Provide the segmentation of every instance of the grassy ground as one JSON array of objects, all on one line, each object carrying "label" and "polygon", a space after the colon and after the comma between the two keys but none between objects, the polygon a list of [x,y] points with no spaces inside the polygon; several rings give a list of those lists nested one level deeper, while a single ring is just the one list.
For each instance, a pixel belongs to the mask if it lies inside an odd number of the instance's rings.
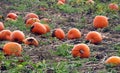
[{"label": "grassy ground", "polygon": [[[104,0],[95,0],[95,4],[87,4],[86,5],[85,0],[67,0],[66,4],[61,6],[57,5],[57,1],[55,0],[0,0],[0,15],[3,16],[3,20],[2,18],[0,18],[0,21],[4,22],[5,26],[5,29],[9,29],[12,31],[19,29],[25,33],[26,37],[34,36],[39,42],[39,46],[37,47],[31,46],[27,46],[23,44],[21,44],[24,50],[23,52],[23,56],[21,57],[12,57],[14,56],[5,57],[1,51],[0,55],[1,69],[0,71],[4,73],[120,73],[120,68],[119,66],[115,67],[112,67],[104,64],[105,60],[109,57],[113,55],[120,56],[120,11],[113,11],[108,9],[108,4],[112,2],[117,3],[120,7],[120,1],[118,0],[108,0],[110,1]],[[99,44],[97,45],[89,44],[91,43],[86,43],[90,48],[91,52],[91,54],[90,58],[84,58],[86,59],[78,58],[73,58],[71,55],[71,50],[75,44],[84,43],[85,43],[85,38],[86,34],[90,31],[94,31],[93,30],[100,32],[104,38],[103,37],[103,41]],[[37,14],[38,14],[40,19],[45,18],[51,19],[51,22],[47,23],[49,24],[51,28],[51,32],[44,35],[37,35],[30,33],[30,29],[25,27],[24,18],[25,15],[30,12],[33,12]],[[81,39],[69,40],[65,38],[64,40],[59,40],[55,38],[51,37],[51,35],[52,31],[56,28],[62,28],[66,34],[68,30],[73,27],[77,28],[81,31],[82,35]],[[108,27],[101,30],[97,29],[94,29],[93,24],[92,25],[93,18],[97,15],[104,15],[108,17],[109,19],[109,25]],[[17,13],[19,17],[17,22],[5,21],[4,19],[6,16],[8,12],[13,12]],[[4,47],[3,46],[7,41],[0,41],[0,47]],[[46,10],[41,10],[42,8],[46,8]],[[21,60],[23,60],[23,62],[17,62]]]}]

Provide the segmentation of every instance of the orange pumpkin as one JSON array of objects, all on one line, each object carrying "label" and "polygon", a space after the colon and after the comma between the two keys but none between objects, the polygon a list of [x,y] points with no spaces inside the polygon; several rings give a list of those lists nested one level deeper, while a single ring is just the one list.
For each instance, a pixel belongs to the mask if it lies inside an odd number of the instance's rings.
[{"label": "orange pumpkin", "polygon": [[66,0],[57,0],[63,2],[64,4]]},{"label": "orange pumpkin", "polygon": [[15,32],[14,30],[10,36],[11,41],[20,43],[23,42],[24,38],[25,40],[25,36],[23,32],[19,30],[15,30]]},{"label": "orange pumpkin", "polygon": [[33,37],[30,37],[26,38],[23,42],[25,43],[23,44],[31,45],[38,46],[38,41]]},{"label": "orange pumpkin", "polygon": [[32,24],[36,22],[40,22],[41,21],[37,18],[28,18],[30,19],[26,20],[26,25],[27,27],[32,25]]},{"label": "orange pumpkin", "polygon": [[64,5],[66,3],[61,2],[63,1],[59,1],[58,0],[57,5]]},{"label": "orange pumpkin", "polygon": [[4,29],[4,25],[1,21],[0,24],[0,31]]},{"label": "orange pumpkin", "polygon": [[120,65],[120,57],[116,56],[112,56],[108,58],[105,62],[105,64],[109,64],[116,65]]},{"label": "orange pumpkin", "polygon": [[108,18],[105,16],[96,16],[93,21],[93,24],[95,28],[103,28],[107,27],[109,22],[108,23]]},{"label": "orange pumpkin", "polygon": [[61,40],[65,38],[65,34],[63,30],[61,28],[57,28],[53,31],[52,36],[53,37],[55,37]]},{"label": "orange pumpkin", "polygon": [[90,48],[85,44],[78,44],[74,46],[71,53],[72,53],[72,56],[75,57],[86,58],[90,57]]},{"label": "orange pumpkin", "polygon": [[45,34],[47,31],[46,27],[42,24],[38,22],[37,22],[33,23],[33,25],[31,26],[31,30],[29,30],[33,33],[40,34]]},{"label": "orange pumpkin", "polygon": [[10,36],[12,32],[9,30],[2,30],[0,33],[0,40],[10,40]]},{"label": "orange pumpkin", "polygon": [[5,55],[10,55],[8,56],[12,55],[16,56],[20,56],[22,52],[22,48],[20,44],[13,42],[10,42],[6,43],[3,47],[3,51]]},{"label": "orange pumpkin", "polygon": [[86,36],[86,40],[94,44],[97,44],[101,42],[102,41],[102,37],[100,33],[95,31],[93,31],[89,32]]},{"label": "orange pumpkin", "polygon": [[110,10],[118,11],[119,10],[119,6],[118,5],[114,3],[110,3],[108,6]]},{"label": "orange pumpkin", "polygon": [[27,14],[26,14],[25,18],[26,20],[30,18],[38,18],[39,19],[38,15],[34,13],[29,13]]},{"label": "orange pumpkin", "polygon": [[74,39],[81,38],[81,33],[77,28],[73,28],[69,30],[67,34],[67,38],[70,39]]},{"label": "orange pumpkin", "polygon": [[8,18],[15,20],[19,17],[14,13],[8,13],[7,15],[7,19]]},{"label": "orange pumpkin", "polygon": [[49,25],[47,24],[43,24],[45,27],[48,33],[49,31],[50,33],[50,29],[51,30]]}]

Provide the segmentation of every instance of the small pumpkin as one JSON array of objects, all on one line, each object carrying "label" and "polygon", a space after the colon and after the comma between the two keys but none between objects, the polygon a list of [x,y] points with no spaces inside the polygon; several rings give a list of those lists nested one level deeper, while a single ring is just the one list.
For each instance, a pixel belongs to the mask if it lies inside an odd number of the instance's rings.
[{"label": "small pumpkin", "polygon": [[9,56],[13,55],[16,56],[20,56],[22,52],[22,46],[20,44],[13,42],[10,42],[6,43],[3,47],[3,51],[5,55],[9,55]]},{"label": "small pumpkin", "polygon": [[57,5],[64,5],[65,3],[61,1],[59,1],[58,0]]},{"label": "small pumpkin", "polygon": [[102,37],[100,33],[95,31],[93,31],[89,32],[86,36],[86,40],[90,42],[90,43],[97,44],[101,42],[102,41]]},{"label": "small pumpkin", "polygon": [[105,62],[105,64],[109,64],[116,65],[120,65],[120,57],[116,56],[112,56],[108,58]]},{"label": "small pumpkin", "polygon": [[39,19],[38,15],[34,13],[29,13],[27,14],[26,14],[25,18],[26,20],[30,18],[38,18]]},{"label": "small pumpkin", "polygon": [[54,29],[54,30],[52,34],[52,37],[55,37],[61,40],[65,38],[65,34],[63,30],[61,28],[58,28]]},{"label": "small pumpkin", "polygon": [[39,46],[38,45],[38,41],[33,37],[30,37],[26,38],[24,41],[23,39],[24,44],[29,45]]},{"label": "small pumpkin", "polygon": [[67,34],[67,38],[70,39],[76,39],[81,38],[81,33],[77,28],[73,28],[69,30]]},{"label": "small pumpkin", "polygon": [[64,4],[66,0],[57,0],[63,2]]},{"label": "small pumpkin", "polygon": [[8,13],[7,16],[8,19],[11,19],[16,20],[18,18],[17,14],[13,13]]},{"label": "small pumpkin", "polygon": [[108,23],[108,18],[105,16],[96,16],[93,21],[93,24],[95,28],[104,28],[108,26],[109,22]]},{"label": "small pumpkin", "polygon": [[90,48],[85,44],[76,44],[78,45],[74,45],[74,46],[71,53],[72,53],[72,56],[75,57],[86,58],[90,57]]},{"label": "small pumpkin", "polygon": [[3,30],[4,30],[4,25],[1,21],[0,23],[0,31]]},{"label": "small pumpkin", "polygon": [[51,30],[49,25],[47,24],[43,24],[45,27],[47,31],[45,32],[50,32],[50,30]]},{"label": "small pumpkin", "polygon": [[96,3],[92,0],[87,0],[86,4],[87,3],[88,4],[92,4]]},{"label": "small pumpkin", "polygon": [[30,19],[26,20],[26,27],[28,27],[32,25],[32,24],[36,22],[40,22],[41,21],[37,18],[28,18]]},{"label": "small pumpkin", "polygon": [[0,33],[0,40],[9,40],[10,42],[10,36],[12,32],[9,30],[2,30]]},{"label": "small pumpkin", "polygon": [[110,3],[108,6],[110,10],[118,11],[119,10],[119,6],[118,5],[114,3]]},{"label": "small pumpkin", "polygon": [[19,30],[15,30],[15,32],[14,30],[10,36],[11,41],[14,42],[22,43],[25,38],[25,36],[23,32]]},{"label": "small pumpkin", "polygon": [[33,23],[33,25],[31,26],[31,30],[29,30],[33,33],[40,34],[45,34],[47,31],[46,27],[42,24],[38,22],[37,22]]}]

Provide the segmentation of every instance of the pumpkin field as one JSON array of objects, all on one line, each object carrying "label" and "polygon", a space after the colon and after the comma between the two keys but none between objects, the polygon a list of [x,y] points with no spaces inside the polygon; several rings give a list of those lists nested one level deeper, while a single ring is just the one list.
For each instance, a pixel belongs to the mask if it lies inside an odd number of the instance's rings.
[{"label": "pumpkin field", "polygon": [[0,0],[0,73],[120,73],[120,0]]}]

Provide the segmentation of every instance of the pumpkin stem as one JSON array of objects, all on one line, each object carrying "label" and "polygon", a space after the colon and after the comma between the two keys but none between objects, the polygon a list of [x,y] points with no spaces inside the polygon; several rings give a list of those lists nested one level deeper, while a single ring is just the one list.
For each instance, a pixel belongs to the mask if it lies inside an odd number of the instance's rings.
[{"label": "pumpkin stem", "polygon": [[82,50],[78,51],[82,54],[84,54],[84,51]]},{"label": "pumpkin stem", "polygon": [[85,43],[89,43],[88,39],[87,41],[86,39]]}]

